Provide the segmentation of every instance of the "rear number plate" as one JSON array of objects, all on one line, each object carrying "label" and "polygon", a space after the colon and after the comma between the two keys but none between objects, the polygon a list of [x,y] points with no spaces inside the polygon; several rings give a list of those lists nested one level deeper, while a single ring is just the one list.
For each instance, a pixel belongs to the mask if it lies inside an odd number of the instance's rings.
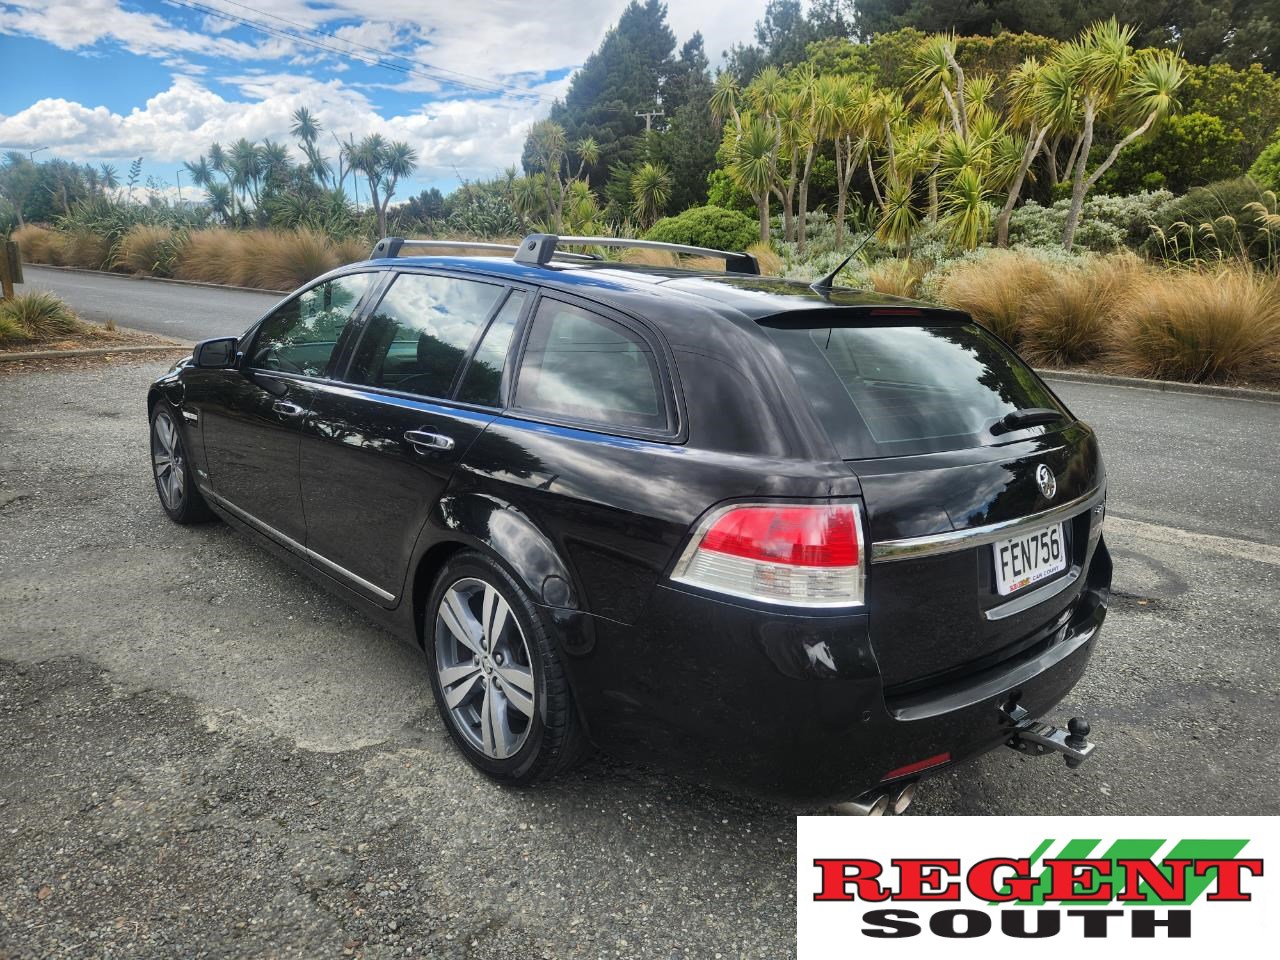
[{"label": "rear number plate", "polygon": [[1062,523],[1020,536],[995,542],[993,548],[997,590],[1000,595],[1007,595],[1030,585],[1044,580],[1066,569],[1067,562]]}]

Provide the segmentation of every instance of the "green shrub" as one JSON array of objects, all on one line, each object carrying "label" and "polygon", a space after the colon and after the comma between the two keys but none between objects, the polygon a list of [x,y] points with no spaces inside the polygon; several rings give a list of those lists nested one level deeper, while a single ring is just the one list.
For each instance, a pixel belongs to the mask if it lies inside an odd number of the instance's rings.
[{"label": "green shrub", "polygon": [[61,299],[51,293],[40,291],[30,291],[10,299],[0,300],[0,317],[8,321],[10,328],[16,326],[32,339],[46,339],[73,334],[83,329],[80,320]]},{"label": "green shrub", "polygon": [[[1104,253],[1114,252],[1122,248],[1139,249],[1149,236],[1158,211],[1173,199],[1174,195],[1166,190],[1140,192],[1124,197],[1101,194],[1088,197],[1082,209],[1081,221],[1075,239],[1075,246],[1081,250]],[[1015,211],[1010,222],[1010,240],[1012,245],[1040,248],[1051,248],[1061,245],[1063,229],[1070,205],[1070,199],[1061,199],[1048,208],[1030,200]]]},{"label": "green shrub", "polygon": [[1265,260],[1272,256],[1274,239],[1266,230],[1256,211],[1259,205],[1274,214],[1276,201],[1249,177],[1239,177],[1192,190],[1162,206],[1155,215],[1153,231],[1146,248],[1150,254],[1168,259],[1189,260],[1229,257]]},{"label": "green shrub", "polygon": [[1280,136],[1267,145],[1249,169],[1249,175],[1260,187],[1276,192],[1280,192]]},{"label": "green shrub", "polygon": [[[1142,190],[1167,189],[1180,194],[1194,187],[1241,175],[1244,171],[1238,157],[1245,138],[1241,131],[1228,128],[1219,117],[1199,111],[1174,116],[1165,121],[1153,137],[1127,148],[1099,181],[1097,190],[1110,194],[1130,194]],[[1110,147],[1098,146],[1100,152]]]},{"label": "green shrub", "polygon": [[645,239],[663,242],[684,244],[728,250],[744,250],[759,238],[758,225],[750,218],[739,212],[716,206],[704,206],[689,209],[678,215],[660,219],[645,235]]}]

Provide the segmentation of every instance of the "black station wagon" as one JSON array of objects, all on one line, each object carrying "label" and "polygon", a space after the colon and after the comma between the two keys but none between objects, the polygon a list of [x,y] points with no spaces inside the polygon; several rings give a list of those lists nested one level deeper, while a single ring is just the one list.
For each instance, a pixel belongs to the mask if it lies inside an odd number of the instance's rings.
[{"label": "black station wagon", "polygon": [[1062,729],[1037,720],[1081,679],[1106,612],[1112,565],[1102,537],[1106,478],[1095,437],[1010,348],[963,313],[857,290],[761,277],[749,254],[674,247],[726,260],[726,272],[626,266],[580,250],[635,241],[532,235],[506,256],[400,256],[433,243],[381,240],[371,260],[329,273],[290,296],[237,339],[208,340],[149,389],[151,452],[159,497],[170,518],[184,524],[218,514],[425,649],[436,699],[452,736],[471,763],[501,782],[524,784],[566,769],[590,745],[714,783],[800,802],[845,801],[852,812],[902,812],[919,778],[1004,743],[1030,754],[1058,752],[1074,767],[1093,749],[1084,720]]}]

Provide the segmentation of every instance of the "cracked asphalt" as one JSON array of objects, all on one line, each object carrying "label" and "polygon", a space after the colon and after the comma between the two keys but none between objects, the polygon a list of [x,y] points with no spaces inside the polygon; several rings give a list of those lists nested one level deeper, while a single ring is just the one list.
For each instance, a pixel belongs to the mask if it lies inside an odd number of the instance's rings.
[{"label": "cracked asphalt", "polygon": [[[146,451],[145,386],[163,364],[133,363],[0,373],[0,958],[127,957],[779,958],[794,954],[794,810],[716,792],[596,756],[561,781],[522,791],[500,789],[478,775],[451,748],[432,704],[422,658],[221,524],[182,529],[168,522],[155,500]],[[1059,712],[1092,718],[1099,752],[1079,771],[1002,751],[926,783],[912,814],[1279,814],[1280,598],[1280,405],[1071,384],[1061,392],[1100,431],[1112,476],[1107,536],[1116,560],[1116,598],[1094,666]]]}]

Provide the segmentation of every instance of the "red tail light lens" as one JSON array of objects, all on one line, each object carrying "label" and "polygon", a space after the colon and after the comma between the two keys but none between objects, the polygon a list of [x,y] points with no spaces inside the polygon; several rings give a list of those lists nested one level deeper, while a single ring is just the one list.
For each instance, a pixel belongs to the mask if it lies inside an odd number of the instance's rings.
[{"label": "red tail light lens", "polygon": [[858,505],[851,503],[795,504],[734,504],[711,512],[700,524],[672,574],[675,581],[735,596],[794,606],[829,607],[857,606],[863,602],[863,544]]},{"label": "red tail light lens", "polygon": [[803,566],[855,566],[859,559],[855,514],[852,504],[816,508],[800,506],[778,507],[751,506],[733,509],[716,520],[703,537],[701,549],[762,561]]}]

